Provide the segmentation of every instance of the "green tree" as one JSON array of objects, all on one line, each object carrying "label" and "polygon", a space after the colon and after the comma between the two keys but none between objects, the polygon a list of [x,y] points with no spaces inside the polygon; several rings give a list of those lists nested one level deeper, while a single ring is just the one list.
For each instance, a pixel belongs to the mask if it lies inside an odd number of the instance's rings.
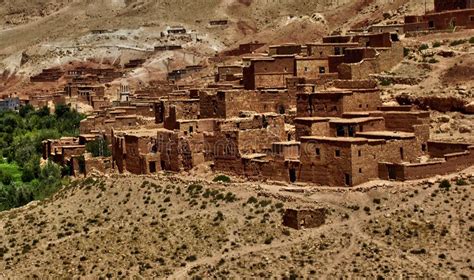
[{"label": "green tree", "polygon": [[86,144],[86,150],[94,156],[92,157],[98,157],[102,156],[107,157],[111,155],[111,153],[106,142],[103,138],[99,138]]}]

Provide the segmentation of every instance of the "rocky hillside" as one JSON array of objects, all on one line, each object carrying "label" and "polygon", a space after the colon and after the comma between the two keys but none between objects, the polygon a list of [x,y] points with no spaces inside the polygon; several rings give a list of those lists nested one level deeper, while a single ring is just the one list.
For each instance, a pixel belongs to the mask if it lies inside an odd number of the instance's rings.
[{"label": "rocky hillside", "polygon": [[[167,278],[172,279],[195,278],[261,278],[280,277],[287,279],[305,275],[320,278],[335,278],[346,277],[378,279],[407,278],[466,278],[473,273],[472,258],[474,225],[472,203],[474,174],[472,169],[450,178],[451,188],[439,188],[440,178],[411,183],[366,186],[357,190],[309,189],[304,193],[284,191],[284,187],[261,183],[215,183],[204,180],[198,181],[163,175],[158,177],[120,176],[93,178],[75,182],[61,191],[52,199],[0,214],[0,277],[8,279],[18,278],[27,279],[42,278],[46,275],[52,278],[69,278],[73,275],[86,278]],[[288,207],[325,207],[328,212],[326,224],[319,228],[299,231],[283,227],[281,212]]]},{"label": "rocky hillside", "polygon": [[[66,62],[72,59],[61,59],[65,56],[54,52],[61,51],[66,53],[73,47],[84,46],[93,47],[90,52],[75,54],[76,59],[107,56],[120,57],[121,52],[104,52],[102,48],[106,45],[143,49],[152,47],[158,43],[160,32],[170,25],[183,25],[203,38],[208,48],[204,48],[204,53],[208,54],[210,50],[217,51],[244,41],[258,40],[270,43],[295,42],[308,42],[315,41],[335,30],[344,30],[361,25],[385,21],[398,21],[404,13],[416,12],[420,10],[420,1],[408,0],[320,0],[316,1],[296,0],[201,0],[193,1],[179,0],[144,1],[130,0],[64,0],[22,1],[1,0],[0,8],[0,70],[8,69],[9,73],[21,71],[26,73],[37,72],[42,67]],[[91,36],[91,29],[113,29],[117,32],[104,41],[104,36]],[[38,57],[33,67],[21,67],[21,53]],[[224,28],[209,28],[209,20],[224,19],[229,20],[229,25]],[[196,46],[199,51],[201,46]]]}]

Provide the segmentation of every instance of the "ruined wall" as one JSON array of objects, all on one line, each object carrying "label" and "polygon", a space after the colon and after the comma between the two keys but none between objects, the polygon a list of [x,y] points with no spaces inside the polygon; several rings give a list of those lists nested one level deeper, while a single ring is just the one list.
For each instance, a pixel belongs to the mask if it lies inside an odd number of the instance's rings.
[{"label": "ruined wall", "polygon": [[301,209],[303,210],[295,209],[286,209],[283,218],[283,225],[289,227],[296,229],[309,228],[315,228],[320,226],[325,223],[326,215],[326,209],[321,208],[319,209]]}]

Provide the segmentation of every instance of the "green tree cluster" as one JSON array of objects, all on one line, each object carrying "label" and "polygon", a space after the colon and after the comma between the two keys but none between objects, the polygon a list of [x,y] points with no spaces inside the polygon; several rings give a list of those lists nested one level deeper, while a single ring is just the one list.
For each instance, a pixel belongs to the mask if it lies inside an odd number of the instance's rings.
[{"label": "green tree cluster", "polygon": [[[13,111],[6,111],[0,112],[0,161],[4,164],[0,165],[0,211],[23,205],[35,199],[41,199],[50,196],[61,186],[62,171],[60,167],[50,162],[41,167],[40,162],[42,151],[42,141],[49,139],[55,139],[64,136],[77,136],[79,132],[79,123],[85,117],[66,105],[57,105],[53,114],[47,106],[37,110],[30,105],[20,107],[19,112]],[[5,171],[13,166],[18,167],[21,173],[17,180],[10,173]]]}]

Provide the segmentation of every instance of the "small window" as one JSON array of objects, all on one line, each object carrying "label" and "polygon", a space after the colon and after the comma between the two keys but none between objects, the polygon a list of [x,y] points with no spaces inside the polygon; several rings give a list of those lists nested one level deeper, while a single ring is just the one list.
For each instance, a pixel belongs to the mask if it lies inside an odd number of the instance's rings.
[{"label": "small window", "polygon": [[359,168],[359,173],[362,173],[362,168]]},{"label": "small window", "polygon": [[191,125],[189,128],[189,133],[193,133],[193,128]]},{"label": "small window", "polygon": [[326,72],[325,67],[319,67],[319,73],[324,74]]},{"label": "small window", "polygon": [[309,68],[308,70],[308,67],[304,67],[304,71],[307,72],[308,72]]},{"label": "small window", "polygon": [[315,150],[316,154],[316,156],[320,156],[320,148],[316,148]]},{"label": "small window", "polygon": [[400,147],[400,156],[401,160],[404,160],[404,151],[403,147]]},{"label": "small window", "polygon": [[360,149],[358,152],[358,156],[361,157],[362,155],[362,153]]},{"label": "small window", "polygon": [[422,151],[425,152],[426,150],[426,144],[422,144]]},{"label": "small window", "polygon": [[341,151],[339,150],[335,150],[335,155],[336,157],[340,157],[341,155]]},{"label": "small window", "polygon": [[474,22],[474,16],[471,16],[470,19],[471,22]]}]

